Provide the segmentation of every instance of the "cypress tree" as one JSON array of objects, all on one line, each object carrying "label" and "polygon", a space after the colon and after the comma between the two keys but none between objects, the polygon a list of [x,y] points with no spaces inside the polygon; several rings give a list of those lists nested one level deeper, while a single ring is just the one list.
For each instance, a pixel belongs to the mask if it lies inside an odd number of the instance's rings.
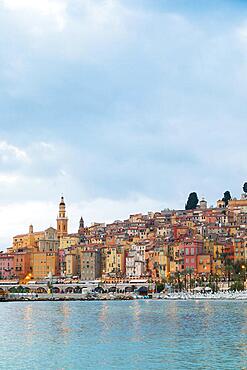
[{"label": "cypress tree", "polygon": [[243,186],[243,190],[246,194],[247,192],[247,182],[245,182]]},{"label": "cypress tree", "polygon": [[196,192],[191,192],[193,193],[190,193],[186,204],[185,207],[186,210],[189,210],[196,209],[197,205],[199,200]]},{"label": "cypress tree", "polygon": [[222,201],[226,202],[225,203],[225,206],[227,206],[229,202],[232,198],[231,197],[230,191],[226,191],[225,190],[224,195],[222,199]]}]

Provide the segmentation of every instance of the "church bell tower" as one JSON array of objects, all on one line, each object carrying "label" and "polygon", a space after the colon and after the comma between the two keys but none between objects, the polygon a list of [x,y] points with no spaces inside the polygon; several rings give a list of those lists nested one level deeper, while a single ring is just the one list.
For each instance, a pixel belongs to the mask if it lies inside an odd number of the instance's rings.
[{"label": "church bell tower", "polygon": [[79,225],[78,233],[79,237],[79,244],[84,244],[86,239],[85,238],[85,234],[84,221],[82,217],[81,217]]},{"label": "church bell tower", "polygon": [[57,232],[58,238],[60,238],[68,235],[68,219],[66,216],[66,206],[64,201],[64,197],[62,195],[61,200],[59,206],[59,213],[57,219]]}]

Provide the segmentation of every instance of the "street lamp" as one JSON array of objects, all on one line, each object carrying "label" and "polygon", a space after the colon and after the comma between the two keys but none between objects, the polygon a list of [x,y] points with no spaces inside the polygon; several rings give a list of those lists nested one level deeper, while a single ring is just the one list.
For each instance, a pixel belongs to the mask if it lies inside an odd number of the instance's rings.
[{"label": "street lamp", "polygon": [[244,283],[245,285],[246,275],[246,267],[247,266],[243,265],[241,267],[243,271],[244,276],[243,274],[244,278]]}]

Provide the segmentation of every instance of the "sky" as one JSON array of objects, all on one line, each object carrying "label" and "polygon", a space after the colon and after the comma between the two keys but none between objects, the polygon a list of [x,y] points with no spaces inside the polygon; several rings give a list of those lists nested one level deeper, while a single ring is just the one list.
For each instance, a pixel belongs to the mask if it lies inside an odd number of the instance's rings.
[{"label": "sky", "polygon": [[70,221],[70,232],[76,231],[81,214],[88,225],[92,222],[107,222],[127,218],[129,214],[171,208],[183,208],[190,192],[195,191],[213,205],[227,189],[236,197],[240,196],[243,184],[247,179],[246,143],[247,129],[247,1],[146,0],[0,0],[0,250],[9,247],[13,235],[27,231],[30,223],[37,230],[55,225],[60,195],[64,194]]}]

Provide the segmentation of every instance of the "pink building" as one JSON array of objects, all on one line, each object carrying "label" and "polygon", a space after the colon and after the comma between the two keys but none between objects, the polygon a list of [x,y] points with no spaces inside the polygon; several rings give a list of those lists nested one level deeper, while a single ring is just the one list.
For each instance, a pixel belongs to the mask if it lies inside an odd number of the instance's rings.
[{"label": "pink building", "polygon": [[13,255],[6,253],[0,253],[0,279],[10,279],[13,277],[14,273],[14,255]]},{"label": "pink building", "polygon": [[180,247],[181,254],[183,254],[184,261],[183,266],[184,270],[188,269],[192,269],[196,274],[197,270],[197,255],[198,255],[202,254],[203,250],[203,242],[198,240],[193,240],[189,240],[184,242],[183,243]]}]

